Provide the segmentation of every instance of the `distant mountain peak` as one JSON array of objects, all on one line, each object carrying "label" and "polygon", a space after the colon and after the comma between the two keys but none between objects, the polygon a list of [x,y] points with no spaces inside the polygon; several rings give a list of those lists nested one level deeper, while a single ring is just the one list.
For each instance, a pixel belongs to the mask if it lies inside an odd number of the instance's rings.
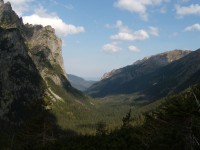
[{"label": "distant mountain peak", "polygon": [[132,64],[135,65],[141,64],[147,61],[158,61],[160,63],[165,63],[167,64],[179,59],[180,58],[191,52],[190,50],[179,50],[175,49],[175,50],[168,51],[154,55],[148,57],[144,57],[142,60],[138,60]]},{"label": "distant mountain peak", "polygon": [[19,18],[17,14],[13,10],[10,2],[4,3],[4,1],[2,0],[0,2],[0,27],[7,28],[20,28],[24,25],[23,24],[22,18]]},{"label": "distant mountain peak", "polygon": [[[150,56],[146,57],[145,56],[142,60],[138,60],[133,63],[133,64],[123,68],[117,69],[115,69],[110,72],[106,73],[102,76],[101,80],[104,80],[109,78],[120,73],[120,72],[124,72],[126,70],[130,70],[132,67],[142,65],[144,66],[144,69],[151,70],[152,68],[156,68],[155,69],[159,67],[164,66],[183,57],[191,52],[190,50],[176,50],[178,49],[170,51],[165,52]],[[142,70],[139,71],[142,72]]]},{"label": "distant mountain peak", "polygon": [[113,70],[111,72],[104,74],[101,81],[98,82],[91,86],[87,91],[88,94],[95,97],[102,97],[110,95],[115,94],[131,93],[133,91],[137,91],[137,89],[142,87],[144,89],[146,88],[145,85],[146,84],[153,82],[152,84],[153,86],[157,86],[158,82],[154,78],[150,78],[152,80],[144,82],[145,78],[149,78],[148,76],[148,75],[157,71],[158,70],[175,63],[181,59],[187,57],[192,52],[188,50],[171,50],[173,51],[169,51],[151,56],[150,57],[146,57],[141,60],[139,60],[134,63],[133,64],[119,69]]}]

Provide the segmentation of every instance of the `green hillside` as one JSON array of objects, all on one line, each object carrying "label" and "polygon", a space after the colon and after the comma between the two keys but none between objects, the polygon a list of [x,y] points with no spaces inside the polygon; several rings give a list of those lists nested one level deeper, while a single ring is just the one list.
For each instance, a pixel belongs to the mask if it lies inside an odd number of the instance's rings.
[{"label": "green hillside", "polygon": [[199,113],[200,105],[199,101],[200,93],[200,84],[179,94],[167,97],[154,111],[147,112],[142,115],[137,115],[132,114],[132,116],[128,113],[122,120],[122,125],[120,128],[107,132],[107,127],[105,123],[100,126],[102,128],[97,128],[98,134],[95,136],[81,136],[70,139],[67,138],[57,141],[56,144],[46,148],[48,149],[64,149],[77,150],[81,149],[96,150],[114,150],[112,149],[119,150],[123,149],[130,150],[152,150],[168,150],[170,149],[175,150],[179,149],[186,150],[196,150],[200,148],[199,144],[200,136],[200,122]]}]

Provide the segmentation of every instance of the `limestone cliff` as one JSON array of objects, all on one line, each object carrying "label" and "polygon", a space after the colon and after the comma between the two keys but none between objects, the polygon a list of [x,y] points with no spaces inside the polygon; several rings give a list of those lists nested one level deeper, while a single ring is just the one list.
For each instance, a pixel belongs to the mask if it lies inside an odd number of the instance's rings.
[{"label": "limestone cliff", "polygon": [[67,79],[62,56],[62,40],[56,36],[53,28],[49,26],[44,27],[39,25],[35,26],[27,24],[25,26],[22,19],[18,17],[16,13],[13,11],[10,2],[6,3],[2,0],[0,0],[0,69],[0,119],[9,120],[27,118],[26,114],[27,108],[35,109],[35,105],[37,105],[47,109],[51,109],[53,103],[59,101],[64,102],[68,100],[71,100],[77,96],[82,97],[83,95],[78,91],[73,88]]},{"label": "limestone cliff", "polygon": [[[39,25],[35,26],[27,24],[23,26],[23,34],[26,39],[27,44],[29,48],[30,55],[47,85],[48,85],[48,79],[52,80],[56,85],[63,87],[68,89],[68,90],[72,88],[70,84],[67,79],[65,70],[64,69],[64,65],[62,55],[62,41],[55,34],[55,32],[53,28],[49,26],[43,27]],[[54,95],[58,95],[54,93],[53,94],[51,88],[49,88],[50,93]],[[58,97],[60,96],[55,96]]]},{"label": "limestone cliff", "polygon": [[4,4],[4,1],[2,0],[0,0],[0,26],[4,28],[21,28],[23,24],[22,22],[22,18],[19,18],[17,15],[12,9],[10,2],[8,2]]},{"label": "limestone cliff", "polygon": [[59,65],[60,67],[60,73],[63,73],[61,74],[66,75],[65,71],[64,70],[64,65],[62,55],[62,42],[55,34],[55,30],[50,26],[43,27],[41,26],[35,26],[27,24],[25,26],[26,31],[25,33],[32,56],[34,61],[38,67],[38,68],[41,72],[45,67],[48,67],[44,65],[46,64],[48,60],[49,66],[50,64],[53,68],[54,65]]}]

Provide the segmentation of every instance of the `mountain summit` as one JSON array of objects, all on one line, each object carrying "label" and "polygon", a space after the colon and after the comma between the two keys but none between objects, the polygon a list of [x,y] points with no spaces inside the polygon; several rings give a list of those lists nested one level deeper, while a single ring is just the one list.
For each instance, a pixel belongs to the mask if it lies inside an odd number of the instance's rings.
[{"label": "mountain summit", "polygon": [[[75,115],[70,111],[76,111],[76,108],[70,108],[77,106],[78,112],[82,109],[87,109],[87,104],[92,105],[84,100],[88,99],[79,91],[73,88],[67,79],[67,75],[64,69],[64,65],[62,55],[62,40],[55,35],[55,31],[51,26],[47,26],[24,24],[22,18],[19,18],[16,13],[12,9],[10,2],[5,3],[1,0],[0,4],[0,65],[1,69],[0,74],[0,119],[7,122],[22,123],[34,117],[33,113],[38,114],[42,112],[51,111],[56,116],[59,122],[59,115],[64,115],[66,112],[65,119],[69,119],[69,115]],[[55,110],[60,108],[61,106],[69,110],[67,111],[59,112]]]}]

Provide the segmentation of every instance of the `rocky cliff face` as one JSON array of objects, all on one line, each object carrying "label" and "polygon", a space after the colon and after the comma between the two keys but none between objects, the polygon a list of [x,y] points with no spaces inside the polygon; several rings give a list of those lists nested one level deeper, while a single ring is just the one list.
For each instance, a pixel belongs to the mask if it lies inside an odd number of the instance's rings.
[{"label": "rocky cliff face", "polygon": [[40,109],[42,108],[51,109],[52,103],[59,101],[65,102],[66,98],[70,99],[77,96],[81,97],[83,95],[72,87],[68,81],[65,73],[61,49],[62,45],[62,41],[56,36],[53,28],[49,26],[43,27],[38,25],[34,26],[28,24],[24,25],[22,19],[18,17],[16,13],[12,9],[10,3],[4,3],[3,0],[0,0],[0,69],[0,119],[9,120],[24,120],[21,118],[28,118],[26,115],[27,109],[29,110],[36,109],[36,106],[41,106]]},{"label": "rocky cliff face", "polygon": [[[72,87],[71,86],[67,79],[66,73],[64,69],[64,65],[62,55],[62,41],[55,35],[55,31],[52,27],[48,26],[44,27],[40,26],[35,26],[27,24],[23,27],[23,34],[27,41],[27,44],[29,48],[30,55],[42,76],[43,78],[46,82],[46,84],[48,84],[47,79],[49,79],[53,81],[56,85],[70,89]],[[55,94],[56,93],[52,94],[55,95]]]},{"label": "rocky cliff face", "polygon": [[49,71],[56,70],[56,74],[54,71],[54,75],[57,74],[56,77],[51,77],[58,85],[62,85],[63,80],[62,78],[57,76],[61,74],[66,78],[66,74],[64,69],[64,65],[62,55],[62,41],[55,34],[55,32],[53,28],[49,26],[43,27],[39,25],[35,26],[27,24],[25,26],[23,23],[22,18],[19,18],[16,13],[12,10],[11,4],[9,2],[4,4],[3,0],[1,0],[0,9],[0,26],[5,29],[16,28],[18,29],[25,40],[26,45],[28,48],[29,54],[43,77],[50,72],[47,71]]},{"label": "rocky cliff face", "polygon": [[4,4],[4,1],[2,0],[0,0],[0,23],[1,27],[6,28],[21,28],[23,24],[22,22],[22,18],[19,18],[17,15],[12,9],[10,2],[8,2]]},{"label": "rocky cliff face", "polygon": [[[34,26],[27,24],[25,26],[26,31],[25,33],[32,56],[35,63],[40,71],[44,70],[45,67],[47,67],[45,63],[49,63],[52,67],[55,65],[59,65],[60,67],[60,73],[63,73],[61,74],[66,75],[64,69],[64,65],[62,55],[62,50],[61,52],[62,46],[62,42],[55,34],[55,30],[50,26],[43,27],[41,26]],[[43,60],[46,59],[45,61]]]}]

